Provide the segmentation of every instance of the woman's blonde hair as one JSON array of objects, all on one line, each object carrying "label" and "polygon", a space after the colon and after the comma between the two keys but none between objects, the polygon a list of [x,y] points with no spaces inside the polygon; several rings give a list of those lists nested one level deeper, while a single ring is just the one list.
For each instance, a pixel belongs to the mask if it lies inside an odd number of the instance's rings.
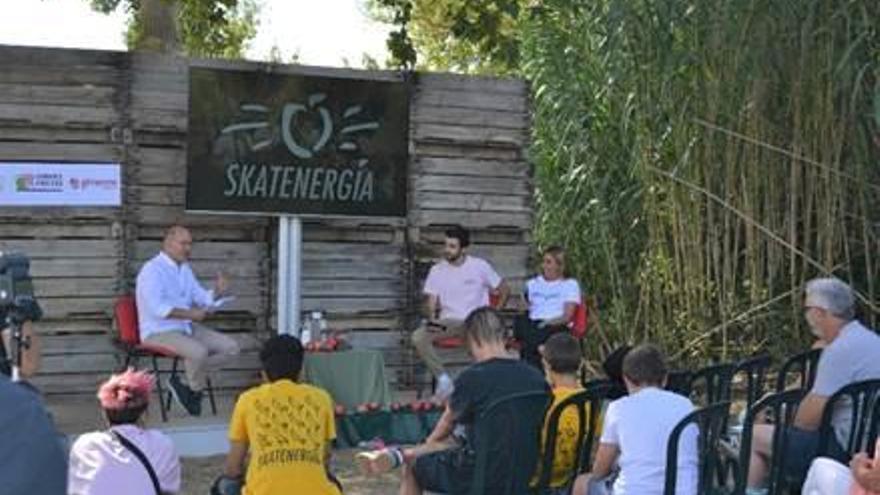
[{"label": "woman's blonde hair", "polygon": [[551,245],[543,250],[542,254],[542,258],[545,256],[549,256],[560,266],[561,272],[563,276],[567,276],[567,273],[565,263],[565,250],[561,246],[555,245]]}]

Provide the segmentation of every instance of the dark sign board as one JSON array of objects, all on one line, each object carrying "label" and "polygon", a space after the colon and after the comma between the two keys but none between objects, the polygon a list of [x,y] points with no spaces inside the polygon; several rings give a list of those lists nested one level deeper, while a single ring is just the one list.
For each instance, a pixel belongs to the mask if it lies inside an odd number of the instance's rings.
[{"label": "dark sign board", "polygon": [[404,216],[406,212],[409,110],[409,93],[404,82],[364,80],[200,68],[191,67],[190,75],[189,122],[186,209],[201,211],[312,215],[379,216]]}]

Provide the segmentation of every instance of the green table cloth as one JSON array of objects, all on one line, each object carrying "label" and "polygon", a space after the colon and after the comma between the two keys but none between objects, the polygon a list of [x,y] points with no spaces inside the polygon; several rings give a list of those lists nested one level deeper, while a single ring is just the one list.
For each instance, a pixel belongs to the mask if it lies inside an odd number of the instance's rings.
[{"label": "green table cloth", "polygon": [[303,370],[304,381],[324,389],[329,393],[336,403],[345,406],[348,410],[366,402],[375,402],[386,409],[393,400],[382,353],[376,350],[348,350],[339,352],[315,353],[306,353]]}]

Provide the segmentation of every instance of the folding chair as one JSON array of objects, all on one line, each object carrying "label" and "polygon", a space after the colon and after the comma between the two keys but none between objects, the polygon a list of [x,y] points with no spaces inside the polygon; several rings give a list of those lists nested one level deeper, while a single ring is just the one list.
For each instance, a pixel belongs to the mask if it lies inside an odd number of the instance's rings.
[{"label": "folding chair", "polygon": [[591,452],[596,437],[597,429],[602,411],[603,402],[608,399],[605,387],[613,387],[610,382],[571,395],[552,408],[548,413],[546,425],[546,433],[541,461],[540,477],[534,489],[535,493],[540,494],[549,489],[552,477],[559,431],[559,424],[563,414],[567,412],[577,412],[578,424],[577,434],[574,440],[575,450],[574,463],[569,467],[568,472],[566,486],[570,485],[578,474],[589,468]]},{"label": "folding chair", "polygon": [[820,428],[820,436],[818,454],[825,456],[833,456],[831,445],[832,440],[836,434],[832,424],[832,418],[835,410],[841,407],[847,407],[850,411],[850,417],[848,435],[845,442],[840,445],[848,458],[859,452],[867,452],[873,455],[874,445],[877,437],[878,419],[877,414],[880,401],[880,379],[874,379],[852,383],[843,387],[830,397],[824,408]]},{"label": "folding chair", "polygon": [[699,428],[698,443],[699,469],[697,494],[704,494],[714,493],[712,485],[720,462],[719,455],[720,442],[729,411],[730,401],[713,404],[707,407],[695,410],[684,418],[675,426],[670,434],[667,446],[664,495],[676,495],[679,443],[683,432],[688,426],[695,425]]},{"label": "folding chair", "polygon": [[782,455],[777,454],[785,451],[788,439],[785,430],[792,425],[798,407],[801,401],[806,394],[806,390],[798,388],[772,394],[758,401],[748,409],[743,425],[738,462],[734,467],[734,476],[735,484],[733,494],[738,495],[745,495],[748,478],[754,425],[762,418],[766,417],[768,424],[774,425],[774,432],[771,445],[772,456],[768,476],[768,495],[778,495],[795,490],[799,493],[799,485],[784,478],[783,464],[784,460]]},{"label": "folding chair", "polygon": [[[160,411],[163,422],[167,420],[167,413],[170,409],[172,398],[170,391],[164,391],[160,374],[167,374],[170,379],[178,375],[178,366],[181,358],[174,350],[164,346],[141,341],[136,303],[134,296],[127,294],[119,297],[114,304],[114,315],[115,325],[118,333],[116,341],[117,346],[126,354],[122,368],[126,368],[131,364],[137,365],[140,358],[150,358],[160,401]],[[217,414],[216,405],[213,388],[209,377],[206,381],[206,387],[213,415]],[[162,358],[172,359],[172,366],[170,371],[161,371],[157,361]]]},{"label": "folding chair", "polygon": [[799,383],[799,388],[810,389],[815,379],[816,370],[822,349],[812,349],[793,356],[786,361],[779,370],[776,381],[776,392],[783,392],[787,387],[787,378],[790,373],[798,373]]},{"label": "folding chair", "polygon": [[[538,464],[540,439],[546,411],[551,401],[550,393],[542,391],[533,391],[514,394],[501,398],[490,404],[484,412],[477,418],[473,428],[475,438],[469,440],[473,441],[475,460],[474,472],[469,493],[460,495],[513,494],[528,494],[528,484]],[[490,450],[501,454],[490,457]]]}]

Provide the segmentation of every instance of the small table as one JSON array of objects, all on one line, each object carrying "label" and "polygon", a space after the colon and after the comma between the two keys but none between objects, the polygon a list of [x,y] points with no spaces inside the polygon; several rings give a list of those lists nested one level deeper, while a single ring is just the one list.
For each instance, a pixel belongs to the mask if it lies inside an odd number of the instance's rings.
[{"label": "small table", "polygon": [[377,350],[362,350],[358,349],[336,352],[306,352],[303,369],[303,377],[304,381],[326,390],[336,403],[351,408],[366,402],[375,402],[384,408],[392,402],[392,396],[382,353]]}]

